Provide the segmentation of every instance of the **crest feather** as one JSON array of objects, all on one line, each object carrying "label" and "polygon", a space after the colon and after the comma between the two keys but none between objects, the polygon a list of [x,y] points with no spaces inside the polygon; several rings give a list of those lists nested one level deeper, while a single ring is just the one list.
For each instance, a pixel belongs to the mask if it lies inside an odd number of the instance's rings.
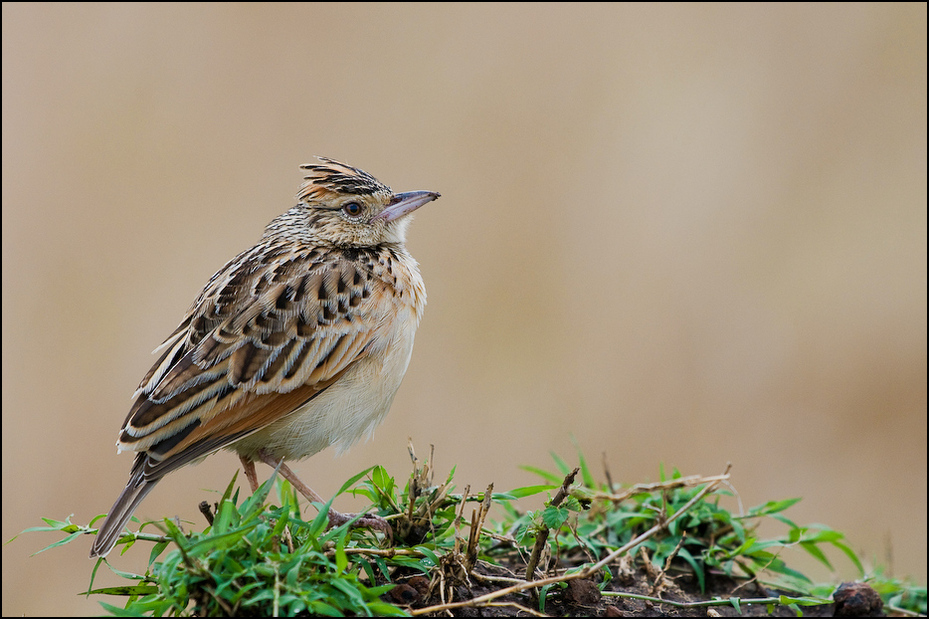
[{"label": "crest feather", "polygon": [[304,164],[299,167],[308,172],[302,185],[296,196],[298,201],[306,203],[322,201],[335,195],[371,195],[379,193],[393,194],[391,189],[366,172],[359,169],[329,158],[317,156],[321,164]]}]

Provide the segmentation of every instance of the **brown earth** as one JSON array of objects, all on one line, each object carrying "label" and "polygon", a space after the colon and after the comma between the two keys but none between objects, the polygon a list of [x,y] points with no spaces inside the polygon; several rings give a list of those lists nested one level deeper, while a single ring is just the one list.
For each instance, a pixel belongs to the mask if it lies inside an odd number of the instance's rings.
[{"label": "brown earth", "polygon": [[[564,588],[553,588],[547,597],[544,612],[539,610],[538,598],[533,591],[524,591],[496,598],[493,606],[459,607],[450,610],[455,616],[482,617],[550,616],[573,617],[593,616],[612,617],[702,617],[710,616],[793,617],[798,615],[785,605],[751,604],[741,603],[739,612],[731,605],[681,607],[644,600],[611,596],[609,592],[628,593],[660,598],[679,603],[692,603],[735,596],[742,600],[774,597],[791,594],[765,588],[756,582],[738,581],[721,574],[707,573],[706,591],[701,591],[697,580],[691,573],[665,574],[656,589],[656,573],[641,566],[632,566],[627,562],[612,569],[613,578],[602,592],[594,581],[580,579],[568,581]],[[857,616],[884,616],[879,595],[867,584],[849,583],[838,588],[835,604],[801,607],[804,617]],[[526,563],[511,562],[498,566],[482,563],[476,566],[467,582],[458,582],[446,587],[446,602],[461,602],[474,599],[507,587],[510,583],[493,583],[488,577],[511,577],[525,573]],[[390,602],[408,607],[412,611],[443,605],[437,586],[429,591],[429,581],[417,572],[405,581],[402,576],[393,580],[402,583],[384,597]],[[424,616],[448,616],[446,611],[426,612]],[[580,566],[561,565],[560,569]]]}]

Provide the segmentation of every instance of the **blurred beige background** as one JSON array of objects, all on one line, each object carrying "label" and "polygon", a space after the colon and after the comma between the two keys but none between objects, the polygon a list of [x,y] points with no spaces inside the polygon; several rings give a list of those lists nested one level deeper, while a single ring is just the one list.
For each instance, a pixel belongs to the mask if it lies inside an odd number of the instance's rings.
[{"label": "blurred beige background", "polygon": [[[148,353],[172,331],[208,276],[259,237],[265,223],[291,206],[302,177],[297,166],[322,153],[363,168],[398,190],[430,189],[443,197],[419,212],[408,242],[428,285],[429,303],[406,380],[377,437],[338,459],[329,450],[296,467],[326,497],[352,474],[379,462],[399,476],[408,472],[407,436],[424,456],[434,443],[440,473],[456,464],[459,487],[507,489],[538,482],[518,465],[551,467],[550,450],[574,462],[573,437],[596,467],[606,452],[613,479],[631,483],[657,479],[660,462],[689,474],[717,474],[732,461],[734,483],[746,508],[774,498],[805,497],[787,516],[800,523],[822,522],[842,532],[866,560],[891,561],[894,573],[926,581],[926,5],[731,6],[481,5],[3,5],[3,541],[47,516],[84,522],[108,509],[127,477],[131,458],[112,447],[135,386],[154,360]],[[57,537],[30,533],[3,547],[3,615],[99,614],[98,602],[77,596],[90,580],[89,539],[30,558]],[[173,514],[199,522],[196,502],[228,483],[238,459],[224,452],[172,476],[144,502],[137,515],[150,518]],[[144,569],[145,551],[113,560],[120,569]],[[831,554],[842,575],[851,576],[847,559]],[[103,569],[98,586],[119,582]]]}]

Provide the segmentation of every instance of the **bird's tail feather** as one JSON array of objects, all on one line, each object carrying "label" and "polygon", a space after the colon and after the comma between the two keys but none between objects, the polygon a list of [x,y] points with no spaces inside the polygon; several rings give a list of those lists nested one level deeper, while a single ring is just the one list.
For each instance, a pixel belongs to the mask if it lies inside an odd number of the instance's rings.
[{"label": "bird's tail feather", "polygon": [[145,479],[144,473],[146,454],[140,453],[137,458],[126,486],[113,505],[103,523],[99,528],[90,553],[91,558],[106,556],[115,545],[126,523],[132,515],[137,507],[161,478]]}]

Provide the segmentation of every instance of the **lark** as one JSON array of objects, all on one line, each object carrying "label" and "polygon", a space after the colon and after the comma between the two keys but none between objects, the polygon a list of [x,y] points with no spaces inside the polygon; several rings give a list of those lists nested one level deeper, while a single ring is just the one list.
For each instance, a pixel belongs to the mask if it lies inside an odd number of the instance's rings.
[{"label": "lark", "polygon": [[[284,462],[306,458],[334,444],[340,452],[371,432],[387,413],[407,369],[427,298],[417,263],[404,246],[413,211],[440,196],[427,190],[397,193],[364,171],[321,156],[318,163],[302,165],[306,178],[296,197],[298,204],[268,224],[259,242],[227,263],[207,283],[174,332],[154,352],[161,355],[142,380],[118,438],[117,449],[136,453],[128,482],[97,532],[90,557],[107,556],[136,508],[166,474],[224,448],[238,454],[253,492],[259,487],[254,463],[261,461],[275,468],[311,501],[326,502],[296,476]],[[330,524],[342,523],[355,515],[329,511]],[[382,518],[365,516],[364,524],[389,530]]]}]

